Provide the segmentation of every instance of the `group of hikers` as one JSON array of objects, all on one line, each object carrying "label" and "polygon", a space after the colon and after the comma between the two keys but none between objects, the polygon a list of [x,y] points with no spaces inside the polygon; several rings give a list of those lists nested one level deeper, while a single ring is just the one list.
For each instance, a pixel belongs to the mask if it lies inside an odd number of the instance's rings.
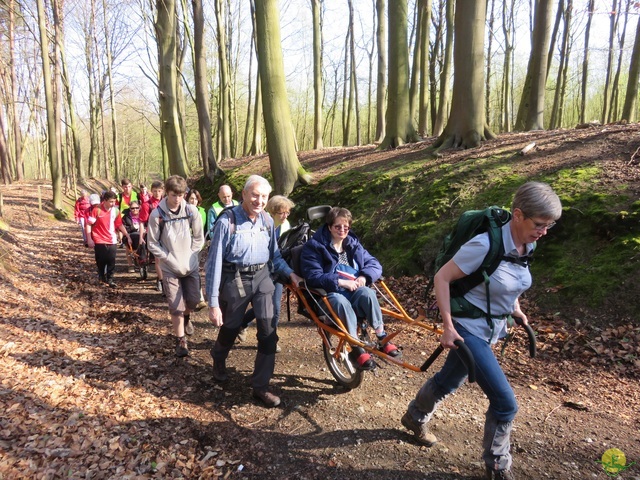
[{"label": "group of hikers", "polygon": [[[370,287],[383,274],[379,261],[364,248],[352,230],[352,213],[345,208],[331,207],[324,223],[302,248],[298,273],[282,258],[277,239],[291,226],[287,219],[295,204],[281,195],[270,196],[272,189],[266,178],[252,174],[245,183],[240,202],[233,200],[230,186],[222,185],[218,193],[219,200],[205,213],[199,192],[188,189],[186,181],[177,175],[151,185],[151,196],[133,191],[130,180],[122,180],[122,192],[105,191],[101,198],[82,193],[89,208],[77,205],[76,221],[82,226],[86,245],[94,248],[99,279],[114,288],[113,276],[119,233],[126,244],[131,244],[135,233],[155,258],[158,281],[166,297],[176,340],[176,356],[189,356],[186,336],[195,332],[189,314],[207,305],[209,319],[219,330],[212,352],[214,381],[225,384],[231,381],[225,363],[234,344],[254,318],[257,325],[257,351],[251,380],[252,396],[268,407],[277,407],[282,400],[269,389],[278,349],[277,327],[284,282],[324,289],[333,308],[347,326],[349,335],[356,336],[357,318],[365,318],[375,331],[381,351],[394,357],[402,354],[387,338],[377,297]],[[537,243],[562,215],[561,201],[548,184],[528,181],[515,192],[508,221],[499,227],[504,254],[486,282],[472,286],[461,298],[471,309],[457,309],[450,286],[479,270],[490,249],[490,237],[484,232],[465,242],[434,276],[435,293],[444,332],[439,343],[449,351],[442,369],[426,381],[409,404],[400,422],[421,445],[432,446],[437,440],[427,426],[439,404],[465,382],[469,371],[458,353],[456,343],[462,341],[472,353],[476,367],[476,381],[489,400],[482,442],[486,479],[513,479],[510,438],[517,409],[516,397],[491,347],[506,334],[507,318],[511,315],[528,324],[518,299],[532,284],[528,261]],[[354,346],[349,357],[356,369],[368,370],[375,367],[368,353]],[[205,238],[211,240],[205,265],[205,290],[201,289],[199,266]]]}]

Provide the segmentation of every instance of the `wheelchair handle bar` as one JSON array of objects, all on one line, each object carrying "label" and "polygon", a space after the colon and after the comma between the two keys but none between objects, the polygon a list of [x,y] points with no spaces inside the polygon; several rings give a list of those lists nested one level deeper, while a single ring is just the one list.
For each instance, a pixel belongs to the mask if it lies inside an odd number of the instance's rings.
[{"label": "wheelchair handle bar", "polygon": [[524,328],[528,337],[529,343],[529,353],[531,358],[535,358],[537,350],[537,344],[535,334],[532,328],[529,324],[524,324],[521,317],[513,317],[516,324]]},{"label": "wheelchair handle bar", "polygon": [[[475,370],[475,363],[473,355],[464,342],[460,340],[453,341],[458,348],[458,353],[460,356],[462,361],[467,368],[468,374],[468,379],[469,383],[474,383],[476,379]],[[421,371],[426,371],[444,350],[444,347],[440,344],[431,355],[423,364],[420,368]]]}]

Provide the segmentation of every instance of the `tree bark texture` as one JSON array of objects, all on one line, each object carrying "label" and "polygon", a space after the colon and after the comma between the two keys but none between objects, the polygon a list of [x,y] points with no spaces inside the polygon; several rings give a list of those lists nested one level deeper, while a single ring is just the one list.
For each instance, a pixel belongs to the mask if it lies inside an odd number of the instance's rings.
[{"label": "tree bark texture", "polygon": [[533,36],[533,44],[528,64],[527,73],[519,107],[515,126],[515,130],[521,131],[540,130],[544,129],[544,112],[546,77],[550,22],[553,2],[549,0],[539,0],[535,14]]},{"label": "tree bark texture", "polygon": [[406,143],[415,142],[419,140],[410,115],[409,98],[409,57],[407,36],[408,20],[407,15],[408,11],[407,0],[398,0],[389,3],[388,10],[389,52],[395,52],[389,57],[388,90],[388,95],[386,119],[386,137],[380,145],[381,149],[398,147]]},{"label": "tree bark texture", "polygon": [[454,52],[454,78],[451,111],[446,127],[436,142],[434,146],[441,149],[453,147],[469,148],[478,146],[482,141],[494,136],[485,125],[484,104],[484,38],[486,14],[486,2],[482,0],[463,0],[456,3],[456,8],[454,26],[455,37]]},{"label": "tree bark texture", "polygon": [[274,184],[274,190],[276,194],[289,195],[298,181],[306,185],[311,179],[299,162],[295,148],[294,135],[286,89],[279,23],[278,0],[263,0],[256,2],[256,22],[258,58],[262,91],[264,118],[267,141],[267,147]]},{"label": "tree bark texture", "polygon": [[224,18],[224,4],[223,0],[214,0],[217,29],[217,37],[220,87],[219,88],[219,106],[218,121],[221,146],[221,158],[223,159],[231,157],[230,107],[230,84],[229,67],[226,44],[226,34]]},{"label": "tree bark texture", "polygon": [[45,11],[44,0],[37,0],[38,24],[39,30],[42,61],[46,108],[48,154],[49,158],[52,184],[53,204],[56,209],[60,209],[63,201],[61,187],[60,158],[57,141],[58,137],[55,120],[55,105],[51,69],[49,45],[48,34],[46,26],[46,15]]},{"label": "tree bark texture", "polygon": [[219,167],[213,151],[213,145],[210,114],[208,103],[209,98],[207,81],[208,79],[206,59],[206,47],[204,39],[204,30],[205,26],[202,0],[192,0],[194,27],[194,63],[196,106],[198,121],[198,128],[201,158],[204,174],[211,184],[214,182],[216,176],[223,173]]},{"label": "tree bark texture", "polygon": [[587,9],[587,22],[585,28],[585,35],[582,68],[582,74],[581,91],[580,104],[579,123],[585,123],[586,106],[588,82],[589,47],[591,27],[595,5],[595,0],[590,0]]},{"label": "tree bark texture", "polygon": [[314,90],[314,132],[313,149],[319,149],[323,148],[323,140],[322,136],[323,126],[322,109],[323,97],[323,73],[322,69],[323,61],[322,57],[323,53],[322,34],[323,19],[322,18],[322,0],[311,0],[312,7],[313,29],[313,68]]},{"label": "tree bark texture", "polygon": [[11,89],[11,100],[12,98],[11,112],[13,121],[14,159],[16,179],[23,180],[25,173],[24,161],[22,153],[22,133],[17,109],[18,99],[18,90],[16,69],[15,32],[15,9],[16,5],[15,0],[9,0],[8,10],[9,16],[9,42]]},{"label": "tree bark texture", "polygon": [[445,19],[445,32],[444,51],[442,67],[440,77],[440,93],[435,121],[434,120],[433,134],[437,136],[441,135],[444,129],[445,121],[450,99],[450,81],[454,43],[454,29],[455,1],[450,0],[446,0]]},{"label": "tree bark texture", "polygon": [[420,28],[421,37],[420,60],[420,78],[418,102],[418,134],[426,138],[428,131],[429,85],[430,85],[429,74],[429,47],[432,0],[419,0],[419,8],[420,13],[419,17],[421,25]]},{"label": "tree bark texture", "polygon": [[176,37],[176,5],[174,0],[157,0],[156,36],[159,52],[159,93],[162,131],[167,153],[169,171],[170,175],[179,175],[186,178],[189,174],[186,158],[179,116],[177,95],[178,87]]},{"label": "tree bark texture", "polygon": [[387,82],[387,50],[386,31],[384,17],[384,13],[386,9],[386,0],[376,0],[376,15],[377,19],[376,42],[378,53],[377,82],[376,103],[377,107],[376,116],[376,135],[375,133],[376,142],[380,142],[384,139],[386,128],[385,120],[386,118],[385,108],[386,104]]},{"label": "tree bark texture", "polygon": [[631,60],[625,100],[621,117],[625,121],[632,122],[636,121],[636,107],[638,91],[638,83],[640,75],[640,17],[637,24],[635,39]]}]

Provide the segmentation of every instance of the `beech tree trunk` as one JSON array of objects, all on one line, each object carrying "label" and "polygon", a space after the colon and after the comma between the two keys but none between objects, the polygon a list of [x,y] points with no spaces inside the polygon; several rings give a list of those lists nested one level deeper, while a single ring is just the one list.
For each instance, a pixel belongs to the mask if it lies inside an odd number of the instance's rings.
[{"label": "beech tree trunk", "polygon": [[322,36],[322,0],[311,0],[312,7],[313,29],[313,67],[314,89],[314,132],[313,149],[323,149],[322,126],[323,81],[323,73],[322,68],[323,62],[322,57],[323,53]]},{"label": "beech tree trunk", "polygon": [[533,34],[533,42],[529,60],[525,82],[515,125],[515,130],[522,131],[539,130],[544,129],[544,114],[545,94],[547,71],[547,63],[550,23],[553,2],[550,0],[538,0],[537,7],[535,14]]},{"label": "beech tree trunk", "polygon": [[214,155],[210,115],[208,102],[209,98],[208,87],[207,81],[208,77],[206,59],[206,47],[204,37],[204,17],[202,0],[192,0],[194,28],[194,58],[196,107],[198,118],[198,128],[200,147],[201,160],[204,174],[210,183],[214,183],[216,176],[224,173],[220,168]]},{"label": "beech tree trunk", "polygon": [[298,182],[306,185],[311,179],[310,175],[304,170],[299,161],[295,149],[295,141],[286,89],[280,32],[278,5],[278,0],[263,0],[256,2],[256,24],[258,56],[261,83],[263,90],[262,94],[265,126],[267,141],[267,147],[274,184],[274,190],[276,194],[288,195]]},{"label": "beech tree trunk", "polygon": [[178,87],[176,23],[176,7],[175,0],[157,0],[157,17],[155,26],[159,55],[159,94],[162,131],[167,153],[169,171],[170,175],[179,175],[185,178],[189,175],[189,171],[185,151],[180,119],[178,99]]},{"label": "beech tree trunk", "polygon": [[389,86],[386,119],[386,135],[379,147],[381,149],[397,147],[406,143],[415,142],[420,140],[414,128],[410,113],[409,98],[409,57],[407,37],[408,19],[407,15],[408,9],[406,0],[396,0],[389,3],[388,10],[389,52],[394,52],[389,59],[389,72],[388,76]]},{"label": "beech tree trunk", "polygon": [[436,118],[434,123],[433,132],[435,136],[441,135],[444,129],[445,121],[450,99],[450,81],[454,40],[454,29],[455,1],[450,0],[446,0],[445,21],[446,29],[444,47],[444,55],[440,77],[440,93],[437,110]]},{"label": "beech tree trunk", "polygon": [[387,75],[387,50],[386,31],[384,19],[384,13],[386,9],[386,4],[385,0],[376,0],[376,15],[377,19],[376,42],[378,53],[377,80],[376,105],[377,106],[376,117],[376,131],[375,138],[378,143],[384,139],[386,130],[386,112],[385,108],[386,104],[387,82],[386,73]]},{"label": "beech tree trunk", "polygon": [[460,147],[465,148],[476,147],[483,141],[494,137],[493,133],[486,127],[484,109],[484,39],[486,15],[486,0],[462,0],[456,4],[454,27],[455,40],[454,47],[454,79],[452,97],[451,112],[446,127],[434,145],[437,149],[454,148]]},{"label": "beech tree trunk", "polygon": [[621,118],[629,122],[636,122],[636,107],[638,91],[638,83],[640,75],[640,17],[637,24],[633,50],[630,63],[630,67],[625,100],[622,113]]},{"label": "beech tree trunk", "polygon": [[60,153],[58,149],[58,137],[57,126],[55,120],[55,104],[53,82],[51,68],[48,32],[46,26],[46,16],[44,4],[44,0],[37,0],[38,25],[39,29],[45,96],[47,125],[47,135],[48,153],[50,166],[53,196],[53,204],[56,209],[61,209],[63,200],[61,186]]},{"label": "beech tree trunk", "polygon": [[586,106],[588,83],[589,46],[591,26],[595,7],[595,0],[589,0],[587,15],[587,21],[585,29],[585,34],[583,58],[582,69],[582,78],[581,87],[580,106],[579,123],[585,123]]}]

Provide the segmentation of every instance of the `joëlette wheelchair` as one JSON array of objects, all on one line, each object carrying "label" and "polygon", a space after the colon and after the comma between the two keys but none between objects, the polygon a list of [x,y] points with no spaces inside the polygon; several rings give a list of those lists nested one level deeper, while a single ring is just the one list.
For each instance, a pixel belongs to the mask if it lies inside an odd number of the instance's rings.
[{"label": "jo\u00eblette wheelchair", "polygon": [[[350,359],[349,354],[353,347],[359,346],[375,358],[415,372],[425,372],[442,351],[443,347],[439,345],[428,359],[420,365],[411,364],[402,357],[394,357],[380,351],[379,344],[366,320],[359,321],[358,338],[350,335],[345,325],[331,307],[324,290],[311,288],[305,284],[295,285],[290,282],[285,286],[298,298],[298,312],[313,321],[322,340],[323,354],[329,370],[339,385],[348,389],[357,388],[362,383],[364,371],[357,369]],[[416,329],[442,335],[442,330],[434,323],[428,322],[426,317],[420,316],[415,319],[410,317],[386,284],[381,280],[371,287],[377,290],[383,315],[401,321],[401,323],[386,324],[388,334],[382,342],[392,341],[407,328]],[[475,366],[472,355],[463,342],[456,342],[459,354],[467,367],[469,382],[475,382]],[[318,206],[308,209],[307,214],[310,222],[325,217],[331,206]],[[297,246],[291,250],[291,266],[297,274],[304,278],[304,272],[301,272],[299,263],[302,246]]]}]

